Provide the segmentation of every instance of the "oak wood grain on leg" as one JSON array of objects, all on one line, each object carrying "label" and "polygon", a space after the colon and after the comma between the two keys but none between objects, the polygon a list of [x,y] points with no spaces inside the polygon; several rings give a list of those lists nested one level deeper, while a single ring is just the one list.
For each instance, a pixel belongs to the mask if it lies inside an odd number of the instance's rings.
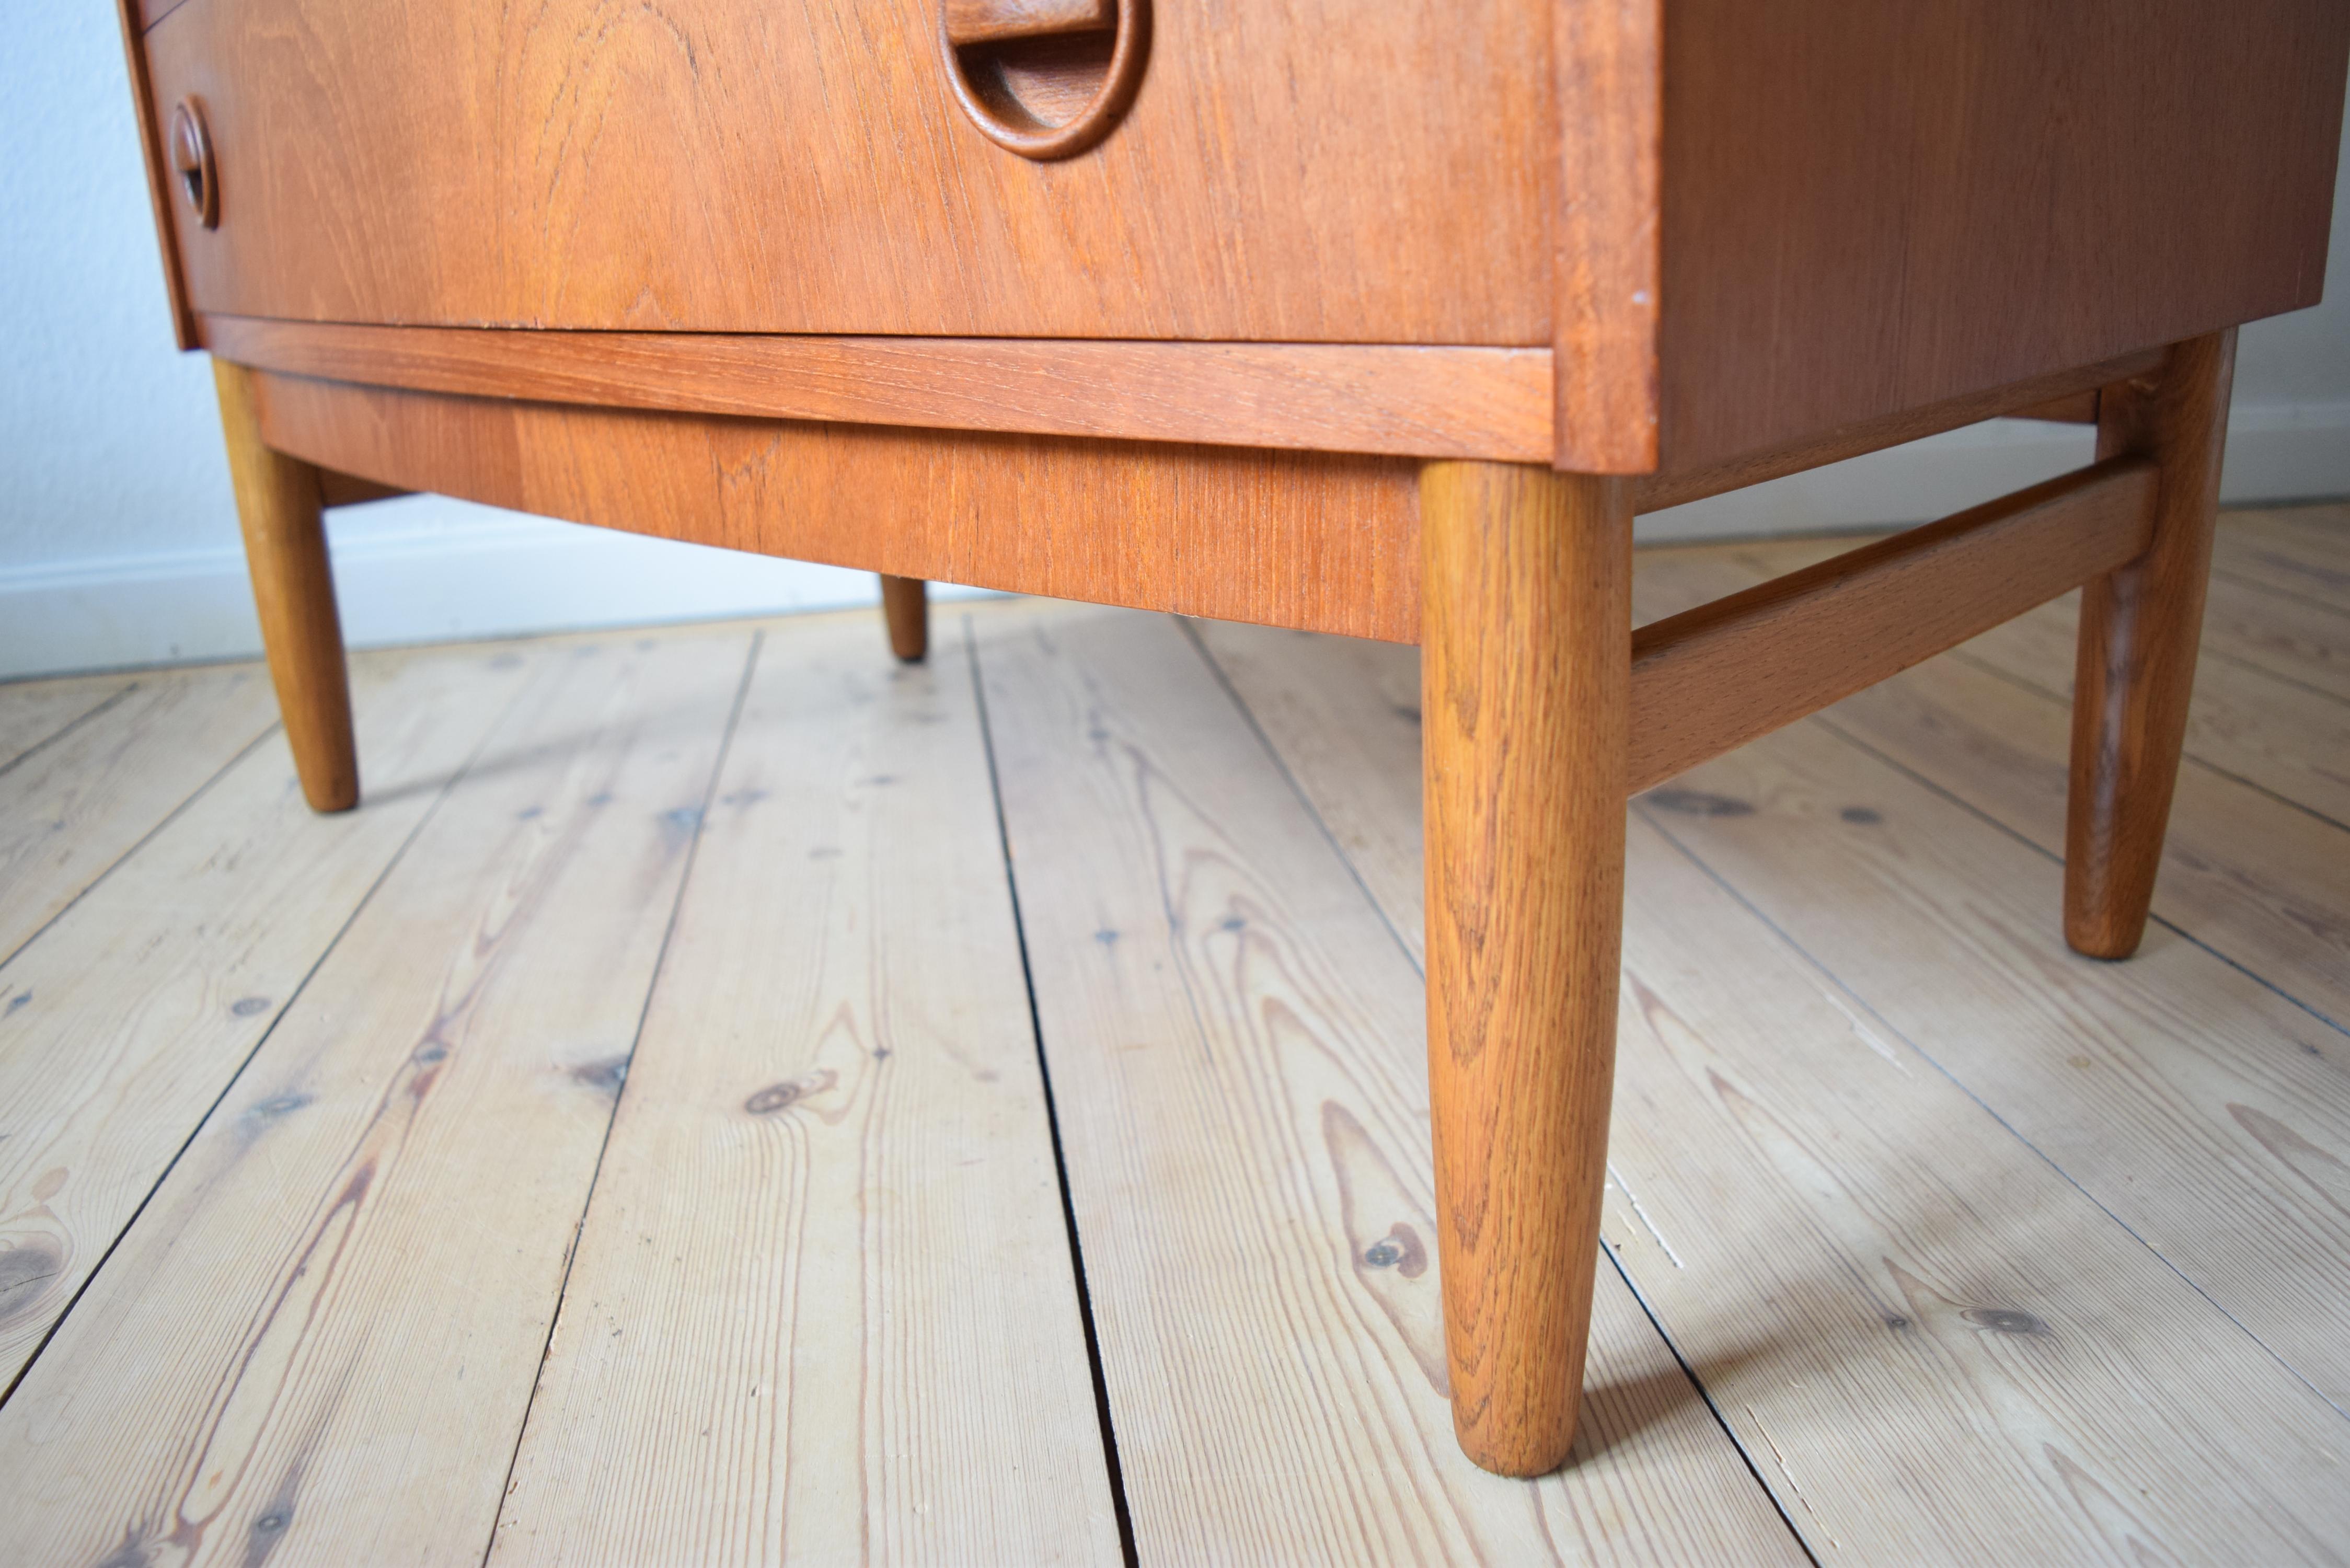
[{"label": "oak wood grain on leg", "polygon": [[923,660],[927,653],[928,629],[926,583],[923,579],[879,574],[886,622],[892,651],[899,660],[913,664]]},{"label": "oak wood grain on leg", "polygon": [[2186,731],[2210,566],[2236,338],[2231,329],[2176,345],[2158,371],[2107,389],[2100,399],[2099,458],[2142,453],[2158,464],[2151,544],[2140,557],[2085,587],[2079,622],[2066,845],[2064,931],[2071,947],[2092,958],[2126,959],[2139,944],[2147,918]]},{"label": "oak wood grain on leg", "polygon": [[318,469],[265,446],[261,436],[250,370],[217,358],[213,361],[225,442],[263,638],[286,734],[306,798],[315,811],[348,810],[359,802],[359,780],[346,664],[322,518],[322,494]]},{"label": "oak wood grain on leg", "polygon": [[1429,1048],[1448,1355],[1456,1431],[1468,1456],[1505,1475],[1539,1475],[1563,1463],[1574,1438],[1593,1290],[1611,1090],[1622,914],[1630,631],[1630,490],[1620,482],[1512,465],[1440,462],[1421,471],[1423,656]]}]

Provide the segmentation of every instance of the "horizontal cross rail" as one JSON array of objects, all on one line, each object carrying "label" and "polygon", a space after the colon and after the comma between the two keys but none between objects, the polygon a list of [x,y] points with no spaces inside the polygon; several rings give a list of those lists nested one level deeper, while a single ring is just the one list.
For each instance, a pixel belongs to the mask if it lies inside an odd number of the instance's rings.
[{"label": "horizontal cross rail", "polygon": [[2144,458],[2110,459],[1639,628],[1633,637],[1629,788],[1637,793],[1908,668],[2128,562],[2149,545],[2155,470]]}]

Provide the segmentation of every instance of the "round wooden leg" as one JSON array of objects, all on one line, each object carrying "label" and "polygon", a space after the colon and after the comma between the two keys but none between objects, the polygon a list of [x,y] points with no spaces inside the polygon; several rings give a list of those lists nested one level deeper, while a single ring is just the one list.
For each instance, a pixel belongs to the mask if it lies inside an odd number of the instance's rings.
[{"label": "round wooden leg", "polygon": [[262,441],[250,370],[215,358],[214,369],[227,453],[264,641],[287,738],[306,798],[319,812],[345,811],[358,804],[359,788],[347,670],[324,530],[318,470],[269,448]]},{"label": "round wooden leg", "polygon": [[1429,1042],[1446,1334],[1456,1430],[1466,1455],[1491,1471],[1539,1475],[1564,1462],[1575,1435],[1596,1261],[1613,1065],[1623,893],[1630,643],[1630,502],[1623,483],[1502,463],[1435,462],[1421,472],[1423,688]]},{"label": "round wooden leg", "polygon": [[2064,924],[2068,944],[2086,956],[2123,960],[2137,950],[2148,918],[2185,733],[2198,653],[2232,376],[2233,329],[2177,345],[2154,377],[2106,389],[2100,400],[2099,458],[2140,452],[2158,466],[2152,544],[2137,560],[2085,586],[2080,616],[2068,810]]},{"label": "round wooden leg", "polygon": [[910,663],[922,661],[927,652],[927,613],[925,580],[881,574],[879,577],[886,621],[892,650],[900,660]]}]

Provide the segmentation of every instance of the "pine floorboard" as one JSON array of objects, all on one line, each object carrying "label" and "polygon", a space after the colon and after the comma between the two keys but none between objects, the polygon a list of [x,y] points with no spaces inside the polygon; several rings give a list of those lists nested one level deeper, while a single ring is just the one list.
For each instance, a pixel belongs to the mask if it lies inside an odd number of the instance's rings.
[{"label": "pine floorboard", "polygon": [[203,1124],[84,1296],[0,1410],[0,1512],[24,1561],[192,1560],[479,1562],[488,1542],[570,1248],[751,643],[746,633],[691,639],[569,646],[541,662],[510,712]]},{"label": "pine floorboard", "polygon": [[2350,502],[2327,504],[2241,511],[2230,514],[2215,558],[2215,571],[2290,596],[2309,598],[2338,608],[2350,591]]},{"label": "pine floorboard", "polygon": [[[1411,649],[1028,600],[938,607],[931,665],[896,667],[869,613],[357,655],[364,806],[328,819],[303,809],[257,664],[0,684],[0,1551],[5,1562],[1636,1563],[2331,1563],[2350,1547],[2350,506],[2243,512],[2223,519],[2174,825],[2146,950],[2119,966],[2070,955],[2057,926],[2074,612],[2070,597],[1632,802],[1621,1054],[1585,1428],[1569,1468],[1534,1484],[1496,1480],[1460,1460],[1443,1403],[1421,1022],[1417,659]],[[1635,589],[1645,619],[1850,547],[1848,537],[1646,550]]]},{"label": "pine floorboard", "polygon": [[129,676],[102,675],[26,682],[17,691],[0,684],[0,774],[16,766],[31,752],[60,736],[89,715],[128,691],[136,679]]},{"label": "pine floorboard", "polygon": [[779,628],[764,640],[604,1158],[499,1525],[493,1563],[1114,1563],[1118,1539],[970,663],[945,612],[925,668],[898,667],[864,616]]},{"label": "pine floorboard", "polygon": [[359,907],[512,700],[531,656],[466,649],[369,658],[353,671],[360,741],[369,765],[370,809],[319,817],[304,803],[282,738],[246,752],[155,836],[0,968],[0,1241],[11,1264],[0,1292],[0,1390],[8,1386]]},{"label": "pine floorboard", "polygon": [[[45,744],[33,746],[0,775],[0,961],[4,961],[245,750],[276,726],[276,715],[267,679],[255,665],[148,673]],[[43,696],[46,682],[0,688],[0,709]]]},{"label": "pine floorboard", "polygon": [[1569,1469],[1533,1487],[1481,1473],[1459,1454],[1445,1398],[1419,983],[1392,932],[1180,626],[1164,618],[1076,609],[993,630],[979,649],[1034,975],[1137,1547],[1147,1562],[1351,1563],[1392,1556],[1435,1562],[1794,1562],[1799,1550],[1620,1278],[1602,1278],[1587,1382],[1594,1397]]},{"label": "pine floorboard", "polygon": [[[1750,801],[1682,784],[1679,811],[1635,811],[1607,1242],[1820,1557],[1852,1550],[1867,1561],[2100,1559],[2150,1551],[2218,1562],[2231,1552],[2324,1561],[2350,1514],[2324,1490],[2342,1416],[1880,1018],[1894,994],[1852,980],[1755,907],[1755,887],[1685,841],[1685,822],[1743,821]],[[1416,792],[1416,659],[1413,651],[1233,627],[1200,629],[1324,814],[1407,939],[1417,943],[1420,891]],[[1979,953],[1907,946],[1898,980],[1915,985],[1980,983]],[[2243,1470],[2209,1447],[2272,1438],[2293,1431]],[[1814,846],[1772,887],[1833,877]],[[2053,925],[2015,948],[2060,967]],[[1731,1303],[1771,1302],[1767,1334]],[[1732,763],[1783,743],[1788,731],[1732,755]],[[1852,801],[1837,794],[1825,806],[1840,829]],[[2295,1479],[2271,1491],[2272,1463],[2293,1467]],[[1858,912],[1883,920],[1896,906],[1879,897]],[[1990,1021],[2015,1028],[2039,996],[2022,1007]],[[1968,1451],[1964,1481],[1943,1460]]]}]

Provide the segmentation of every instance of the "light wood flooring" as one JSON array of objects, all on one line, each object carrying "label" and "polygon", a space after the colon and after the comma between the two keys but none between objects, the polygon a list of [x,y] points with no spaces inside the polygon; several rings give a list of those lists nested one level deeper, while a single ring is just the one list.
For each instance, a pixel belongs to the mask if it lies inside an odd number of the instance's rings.
[{"label": "light wood flooring", "polygon": [[[1490,1478],[1458,1457],[1444,1405],[1422,1055],[1417,659],[1409,649],[1031,600],[940,605],[927,667],[896,667],[873,613],[375,653],[353,660],[366,805],[334,819],[306,811],[255,665],[0,686],[0,1560],[9,1563],[2304,1563],[2350,1556],[2350,507],[2233,515],[2224,523],[2196,708],[2153,930],[2126,965],[2071,956],[2057,934],[2073,608],[2059,603],[1633,802],[1620,1069],[1585,1430],[1571,1467],[1536,1484]],[[1639,613],[1659,617],[1846,545],[1811,540],[1643,552]]]}]

